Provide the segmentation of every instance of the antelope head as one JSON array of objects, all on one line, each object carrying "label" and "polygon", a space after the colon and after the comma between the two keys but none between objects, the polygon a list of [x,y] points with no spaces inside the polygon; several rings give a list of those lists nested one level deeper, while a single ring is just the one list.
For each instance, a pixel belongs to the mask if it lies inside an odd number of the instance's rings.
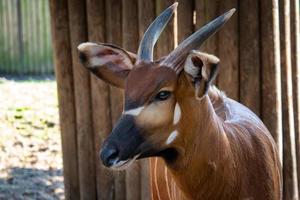
[{"label": "antelope head", "polygon": [[184,116],[178,102],[191,97],[199,100],[206,95],[209,85],[214,78],[217,71],[218,58],[195,50],[199,48],[203,42],[217,31],[231,17],[235,10],[233,9],[215,19],[200,29],[185,40],[174,50],[167,56],[156,61],[153,60],[153,48],[159,36],[177,8],[177,2],[167,9],[154,20],[145,33],[140,43],[137,55],[126,51],[119,47],[109,44],[84,42],[78,46],[79,54],[82,64],[98,77],[107,82],[113,85],[124,89],[124,111],[109,136],[103,144],[101,149],[100,156],[104,165],[111,168],[118,169],[123,168],[131,163],[136,159],[154,156],[162,156],[167,159],[174,158],[181,147],[178,144],[183,141],[185,136],[177,133],[176,128]]}]

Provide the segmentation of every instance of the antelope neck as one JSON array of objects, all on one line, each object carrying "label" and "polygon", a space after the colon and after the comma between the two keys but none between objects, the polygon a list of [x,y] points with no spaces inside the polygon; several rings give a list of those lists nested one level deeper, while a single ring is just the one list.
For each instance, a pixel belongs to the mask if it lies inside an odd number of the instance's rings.
[{"label": "antelope neck", "polygon": [[[212,91],[209,95],[204,96],[201,100],[196,100],[194,96],[179,103],[182,110],[182,117],[180,122],[178,125],[178,130],[182,136],[181,141],[176,144],[179,151],[178,158],[173,162],[167,164],[168,169],[170,170],[177,184],[186,195],[188,197],[192,199],[198,199],[202,194],[207,195],[206,193],[212,191],[211,187],[214,186],[214,193],[222,193],[222,189],[225,185],[224,181],[224,177],[233,173],[227,171],[233,164],[230,152],[229,143],[223,128],[224,119],[223,118],[224,112],[226,112],[226,108],[220,93]],[[197,196],[189,196],[189,194],[195,195]]]}]

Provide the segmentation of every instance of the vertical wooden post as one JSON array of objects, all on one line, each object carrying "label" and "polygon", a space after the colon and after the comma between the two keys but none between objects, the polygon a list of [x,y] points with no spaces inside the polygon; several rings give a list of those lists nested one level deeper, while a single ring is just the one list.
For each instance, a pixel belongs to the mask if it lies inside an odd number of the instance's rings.
[{"label": "vertical wooden post", "polygon": [[39,60],[40,54],[40,46],[41,42],[40,37],[40,28],[39,30],[40,22],[40,10],[39,8],[41,3],[39,2],[41,1],[35,1],[34,7],[35,13],[35,20],[34,18],[35,24],[35,45],[35,55],[36,61],[34,69],[34,74],[37,75],[41,73],[42,71],[42,67],[43,67],[40,63],[40,58]]},{"label": "vertical wooden post", "polygon": [[[29,60],[28,72],[31,73],[33,71],[34,67],[33,67],[35,62],[34,61],[33,56],[32,58],[33,54],[34,56],[33,49],[34,42],[30,42],[29,44],[28,42],[28,53],[29,57],[28,62]],[[33,19],[34,17],[33,13],[35,13],[30,11],[29,11],[31,7],[34,7],[34,2],[32,1],[28,1],[28,5],[27,6],[29,13],[28,27],[30,27],[30,30],[34,30],[33,29],[34,25]],[[30,41],[33,41],[33,35],[34,35],[33,31],[32,32],[32,33],[28,35],[30,37],[28,37]]]},{"label": "vertical wooden post", "polygon": [[194,18],[194,2],[190,0],[178,0],[179,6],[178,4],[177,15],[177,30],[178,44],[188,37],[189,36],[194,32],[194,26],[193,22]]},{"label": "vertical wooden post", "polygon": [[[8,48],[7,47],[8,61],[7,65],[8,67],[8,71],[6,71],[10,74],[12,74],[12,65],[13,65],[11,61],[12,61],[12,37],[9,36],[7,40]],[[11,9],[11,5],[12,1],[7,1],[7,10],[6,14],[7,14],[6,20],[7,24],[6,23],[7,27],[8,34],[11,34],[12,33],[11,26],[12,25],[11,22],[11,16],[12,14]]]},{"label": "vertical wooden post", "polygon": [[[119,46],[122,46],[122,1],[116,0],[106,0],[106,36],[107,42],[112,43]],[[123,101],[123,97],[122,90],[116,87],[110,86],[110,100],[111,118],[113,125],[117,121],[122,111]],[[115,200],[127,199],[126,198],[125,176],[125,172],[122,171],[118,172],[114,172],[115,176]]]},{"label": "vertical wooden post", "polygon": [[[99,152],[102,143],[111,131],[112,127],[110,112],[109,91],[109,86],[105,82],[93,75],[91,75],[91,91],[92,99],[93,121],[93,126],[95,142],[95,161],[96,171],[97,193],[97,199],[105,200],[108,199],[113,199],[114,193],[114,181],[113,172],[103,166],[99,159]],[[88,40],[98,42],[105,42],[105,0],[87,0],[87,11],[88,33]]]},{"label": "vertical wooden post", "polygon": [[[171,19],[169,23],[164,30],[161,35],[158,41],[157,46],[157,53],[158,57],[161,57],[166,55],[172,51],[175,47],[174,26],[174,19],[175,18]],[[166,0],[164,1],[156,0],[156,15],[158,15],[166,8],[174,3],[174,0]]]},{"label": "vertical wooden post", "polygon": [[[195,2],[196,20],[196,24],[195,31],[199,29],[206,24],[218,16],[219,1],[218,0],[212,1],[207,0],[199,1],[196,0]],[[205,42],[201,48],[201,50],[202,50],[208,53],[213,54],[218,56],[218,33],[210,38],[206,41]]]},{"label": "vertical wooden post", "polygon": [[38,53],[37,55],[38,49],[38,27],[38,14],[38,3],[36,1],[32,1],[32,7],[35,9],[32,9],[32,22],[31,26],[32,38],[32,53],[33,57],[32,74],[37,74],[38,68],[37,69],[38,63]]},{"label": "vertical wooden post", "polygon": [[[218,79],[218,85],[221,90],[224,90],[229,97],[236,100],[239,100],[239,56],[238,25],[238,19],[239,11],[237,11],[220,31],[218,37],[219,43],[218,54],[221,61],[221,65],[219,74]],[[226,1],[220,1],[219,14],[223,13],[227,11],[232,8],[238,8],[238,4],[237,0],[228,0]]]},{"label": "vertical wooden post", "polygon": [[279,19],[278,0],[266,0],[264,1],[260,1],[260,27],[261,49],[261,53],[262,93],[262,102],[261,106],[262,118],[265,124],[273,136],[277,144],[280,156],[282,162],[282,155],[283,151],[282,144],[282,129],[281,94],[281,86],[280,63],[280,54],[279,31]]},{"label": "vertical wooden post", "polygon": [[18,70],[20,73],[20,68],[23,68],[24,66],[24,54],[23,37],[23,28],[22,17],[21,0],[17,0],[17,21],[18,27],[17,25],[18,37],[18,41],[19,53],[18,51],[20,62],[19,60]]},{"label": "vertical wooden post", "polygon": [[[123,37],[122,43],[123,43],[122,47],[127,50],[132,52],[136,52],[138,48],[139,37],[138,32],[138,0],[123,0],[122,3],[122,39]],[[125,182],[126,186],[126,200],[137,200],[141,199],[141,178],[140,163],[136,162],[129,167],[126,171],[126,178]]]},{"label": "vertical wooden post", "polygon": [[92,114],[91,105],[90,82],[89,72],[83,67],[79,60],[77,46],[81,43],[87,41],[86,10],[85,1],[79,0],[69,0],[68,2],[70,35],[71,37],[71,46],[73,66],[74,86],[75,95],[76,115],[77,130],[78,162],[79,171],[80,189],[80,195],[81,199],[96,199],[95,175],[94,154],[94,137],[92,127]]},{"label": "vertical wooden post", "polygon": [[[7,29],[6,26],[6,22],[5,7],[6,5],[4,1],[0,1],[2,10],[1,16],[1,20],[0,18],[2,30],[1,35],[3,39],[2,41],[4,42],[2,44],[3,52],[6,52],[6,39],[5,41],[7,31],[5,30]],[[7,63],[7,57],[6,53],[4,53],[1,58],[3,59],[2,63],[1,64],[4,68],[2,70],[3,73],[7,73],[7,66],[6,61]]]},{"label": "vertical wooden post", "polygon": [[292,199],[298,199],[298,188],[297,177],[296,160],[295,137],[293,103],[292,73],[291,62],[291,49],[290,26],[290,0],[282,0],[279,5],[280,21],[280,33],[281,61],[282,85],[282,102],[283,136],[283,184],[284,182],[283,191],[283,198],[287,200]]},{"label": "vertical wooden post", "polygon": [[298,186],[298,198],[300,195],[300,16],[299,11],[300,13],[299,1],[297,0],[291,0],[291,6],[290,4],[291,10],[291,17],[290,15],[291,23],[291,56],[293,87],[293,97],[294,113],[295,131],[296,153],[297,166]]},{"label": "vertical wooden post", "polygon": [[[155,18],[155,1],[153,0],[152,1],[146,0],[139,0],[138,3],[138,15],[139,41],[141,40],[144,34],[144,33],[148,27]],[[148,159],[144,159],[143,161],[142,159],[140,163],[141,167],[141,199],[143,200],[147,200],[151,198],[150,179],[150,173],[149,168],[150,164]],[[156,52],[154,52],[154,55],[156,55]]]},{"label": "vertical wooden post", "polygon": [[259,0],[244,0],[239,2],[239,60],[240,70],[239,74],[240,78],[240,101],[249,108],[253,111],[259,116],[260,116],[261,82],[260,70],[260,66],[259,33]]},{"label": "vertical wooden post", "polygon": [[65,197],[67,199],[79,199],[80,194],[79,191],[78,168],[77,155],[77,139],[76,135],[75,100],[73,90],[73,77],[72,66],[71,47],[69,33],[68,8],[67,0],[50,0],[50,6],[51,22],[54,51],[55,70],[58,92],[60,122],[62,145],[64,173]]},{"label": "vertical wooden post", "polygon": [[[25,23],[24,30],[25,36],[25,40],[29,40],[29,36],[28,31],[30,28],[29,29],[30,19],[30,13],[28,11],[29,5],[28,7],[29,3],[28,0],[23,0],[24,6],[24,15],[25,13],[24,18]],[[25,43],[25,49],[24,49],[26,53],[25,56],[26,54],[25,62],[26,68],[26,72],[30,71],[29,70],[30,62],[29,54],[30,50],[29,45],[28,43]],[[54,42],[54,38],[52,36],[52,38]],[[50,4],[49,2],[49,6],[50,8]],[[50,14],[51,16],[51,13]]]}]

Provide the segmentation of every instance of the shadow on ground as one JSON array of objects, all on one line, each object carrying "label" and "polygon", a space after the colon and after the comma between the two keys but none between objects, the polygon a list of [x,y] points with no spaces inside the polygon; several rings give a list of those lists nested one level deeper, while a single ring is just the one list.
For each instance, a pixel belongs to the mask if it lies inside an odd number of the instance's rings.
[{"label": "shadow on ground", "polygon": [[0,179],[0,199],[44,199],[48,200],[53,199],[63,199],[63,192],[62,187],[63,183],[63,179],[61,178],[62,174],[62,170],[42,170],[31,168],[11,168],[7,178]]},{"label": "shadow on ground", "polygon": [[10,77],[0,78],[0,200],[39,199],[47,200],[58,199],[64,199],[64,189],[62,171],[62,160],[58,113],[58,106],[55,80],[53,78],[37,77]]}]

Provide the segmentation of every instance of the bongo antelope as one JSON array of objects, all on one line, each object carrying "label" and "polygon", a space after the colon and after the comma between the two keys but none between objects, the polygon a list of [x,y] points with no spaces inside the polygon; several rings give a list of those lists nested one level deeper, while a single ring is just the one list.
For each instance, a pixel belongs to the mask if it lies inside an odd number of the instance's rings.
[{"label": "bongo antelope", "polygon": [[207,199],[212,200],[231,199],[243,199],[264,200],[281,198],[281,170],[276,146],[268,130],[257,116],[246,107],[227,97],[212,84],[218,70],[220,60],[216,56],[198,51],[202,43],[221,28],[224,24],[233,14],[235,10],[231,10],[213,20],[186,39],[174,50],[164,58],[153,61],[153,48],[160,34],[177,8],[177,2],[164,11],[149,27],[143,37],[136,55],[114,45],[101,43],[83,43],[78,46],[80,59],[84,66],[101,79],[113,85],[124,89],[124,110],[119,120],[102,146],[100,156],[104,165],[112,169],[123,169],[138,159],[150,157],[161,157],[164,162],[154,160],[152,170],[152,199]]}]

